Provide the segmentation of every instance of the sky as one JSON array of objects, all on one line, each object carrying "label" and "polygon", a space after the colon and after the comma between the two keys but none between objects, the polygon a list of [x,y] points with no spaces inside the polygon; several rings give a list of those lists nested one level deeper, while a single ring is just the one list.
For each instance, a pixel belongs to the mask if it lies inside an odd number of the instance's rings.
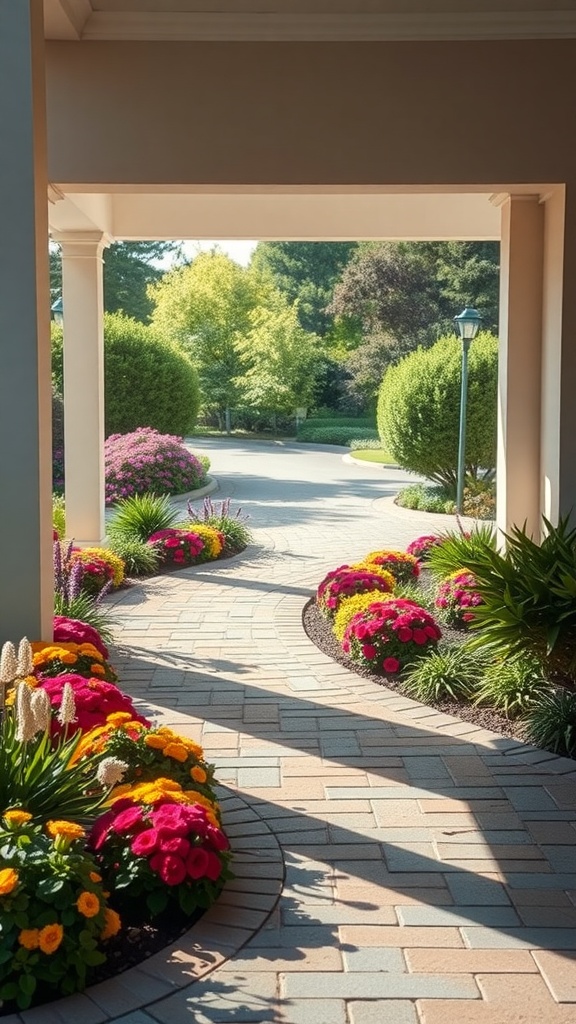
[{"label": "sky", "polygon": [[223,251],[232,259],[243,266],[247,266],[258,242],[251,240],[203,240],[199,241],[184,241],[183,248],[188,258],[192,258],[201,251],[205,251],[216,247]]}]

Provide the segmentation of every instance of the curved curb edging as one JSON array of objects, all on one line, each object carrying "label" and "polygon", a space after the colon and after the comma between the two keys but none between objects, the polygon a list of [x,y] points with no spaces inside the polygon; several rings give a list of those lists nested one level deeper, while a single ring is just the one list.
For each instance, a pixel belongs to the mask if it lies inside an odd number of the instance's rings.
[{"label": "curved curb edging", "polygon": [[342,457],[343,462],[360,466],[380,467],[383,469],[398,469],[400,468],[398,464],[393,462],[387,463],[382,463],[374,461],[357,459],[352,454],[347,454]]},{"label": "curved curb edging", "polygon": [[219,489],[219,484],[217,479],[209,475],[207,476],[208,482],[204,487],[194,490],[175,495],[171,495],[170,499],[172,503],[177,504],[209,495]]},{"label": "curved curb edging", "polygon": [[232,867],[235,877],[226,883],[218,900],[193,928],[161,951],[113,978],[89,987],[85,991],[3,1018],[2,1024],[70,1024],[105,1024],[169,998],[203,978],[234,956],[263,927],[275,908],[283,887],[285,871],[282,852],[276,838],[264,820],[240,797],[223,787],[217,787],[225,832],[230,839],[234,853]]}]

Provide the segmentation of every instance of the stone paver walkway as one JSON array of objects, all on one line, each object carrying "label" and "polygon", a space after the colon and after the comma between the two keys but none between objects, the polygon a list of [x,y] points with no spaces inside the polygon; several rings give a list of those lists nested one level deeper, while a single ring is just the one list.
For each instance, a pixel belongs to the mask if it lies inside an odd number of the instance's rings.
[{"label": "stone paver walkway", "polygon": [[163,577],[117,596],[120,678],[132,694],[165,710],[166,719],[201,741],[222,782],[268,825],[282,848],[286,874],[281,899],[259,931],[270,887],[264,840],[260,857],[258,833],[249,841],[260,888],[251,907],[235,909],[226,897],[215,919],[220,925],[246,929],[247,944],[204,978],[173,992],[151,994],[147,1008],[129,1013],[109,1005],[108,1014],[126,1024],[281,1024],[576,1024],[576,776],[574,763],[485,731],[399,696],[336,665],[310,643],[301,627],[302,607],[326,570],[382,546],[399,546],[449,519],[402,512],[390,498],[405,477],[401,472],[342,464],[341,455],[317,450],[307,455],[295,446],[213,447],[205,442],[223,495],[231,494],[251,513],[256,543],[240,558]]}]

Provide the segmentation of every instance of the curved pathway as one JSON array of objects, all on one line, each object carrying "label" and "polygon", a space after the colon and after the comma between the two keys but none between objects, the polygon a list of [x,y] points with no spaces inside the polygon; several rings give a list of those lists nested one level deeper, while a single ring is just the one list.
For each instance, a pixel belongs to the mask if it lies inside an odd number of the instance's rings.
[{"label": "curved pathway", "polygon": [[[171,574],[116,596],[119,676],[130,693],[163,710],[164,719],[201,741],[221,780],[266,824],[246,832],[240,864],[255,879],[249,899],[235,900],[243,884],[236,882],[209,916],[209,928],[224,945],[207,978],[170,991],[170,966],[141,965],[138,976],[165,986],[107,1003],[106,1015],[129,1024],[236,1024],[537,1024],[576,1024],[576,795],[574,763],[501,737],[403,698],[336,665],[310,643],[301,627],[302,607],[327,569],[383,546],[398,546],[452,519],[404,512],[392,504],[392,495],[407,478],[401,471],[343,463],[341,451],[268,443],[241,444],[201,441],[192,446],[210,454],[222,497],[229,495],[250,514],[255,543],[240,558]],[[271,914],[281,871],[268,827],[282,846],[285,874],[282,896]],[[232,827],[247,819],[234,797],[226,816]]]}]

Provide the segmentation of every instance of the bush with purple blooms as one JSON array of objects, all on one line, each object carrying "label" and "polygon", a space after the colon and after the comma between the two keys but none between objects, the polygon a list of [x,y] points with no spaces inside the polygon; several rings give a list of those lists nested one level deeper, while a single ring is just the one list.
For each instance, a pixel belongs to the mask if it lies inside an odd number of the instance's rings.
[{"label": "bush with purple blooms", "polygon": [[110,435],[105,444],[106,503],[110,505],[121,499],[144,493],[165,494],[179,494],[202,487],[206,480],[206,473],[200,460],[183,445],[182,438],[171,435],[164,435],[151,428],[143,427],[131,433]]},{"label": "bush with purple blooms", "polygon": [[475,576],[465,568],[453,573],[440,583],[436,593],[435,603],[437,608],[441,609],[448,624],[461,628],[465,628],[475,618],[473,609],[484,602],[476,588],[477,584]]}]

